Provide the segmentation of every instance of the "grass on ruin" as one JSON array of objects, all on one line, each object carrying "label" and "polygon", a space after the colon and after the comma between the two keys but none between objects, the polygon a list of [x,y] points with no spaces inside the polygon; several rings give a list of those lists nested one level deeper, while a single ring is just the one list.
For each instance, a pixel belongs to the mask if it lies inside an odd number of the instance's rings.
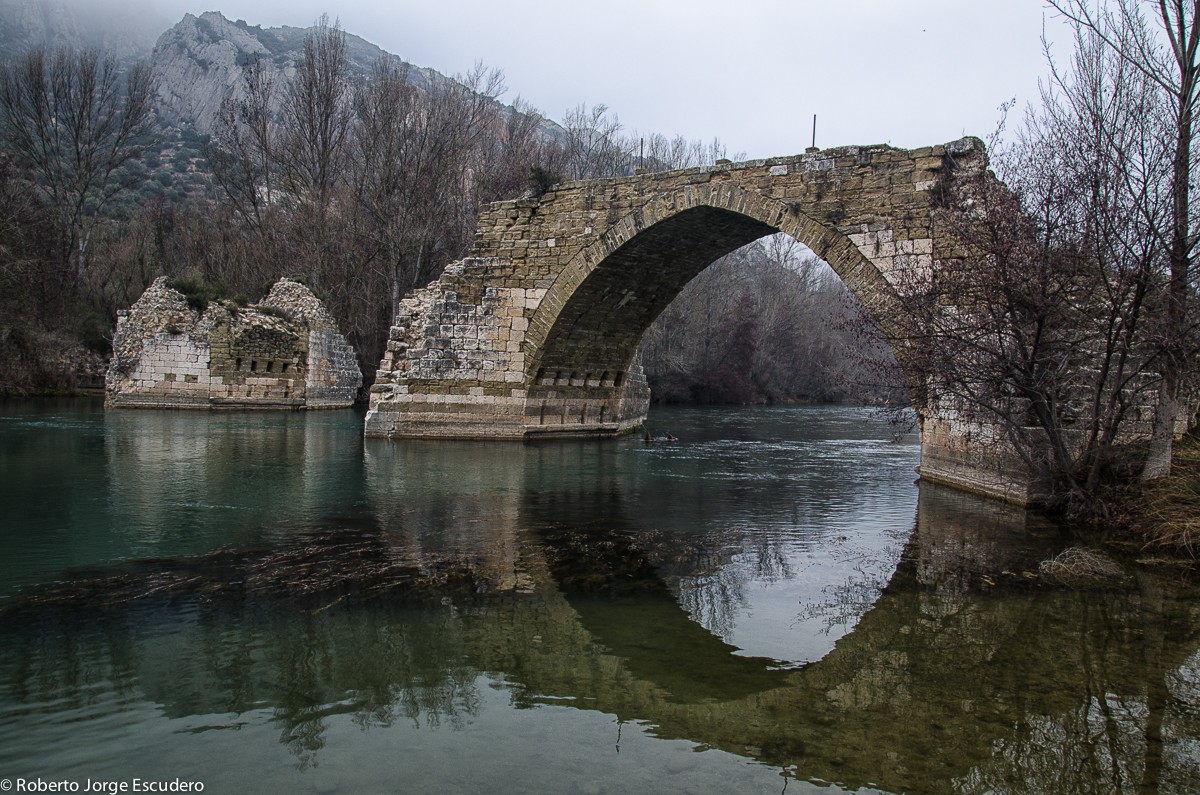
[{"label": "grass on ruin", "polygon": [[270,305],[261,304],[257,304],[253,307],[260,313],[281,319],[287,322],[291,322],[294,318],[294,313],[284,308]]},{"label": "grass on ruin", "polygon": [[1176,443],[1171,475],[1149,484],[1136,499],[1133,508],[1132,529],[1142,538],[1147,549],[1186,555],[1194,559],[1200,551],[1200,436],[1191,433]]},{"label": "grass on ruin", "polygon": [[167,286],[183,294],[189,306],[197,312],[204,312],[210,303],[221,300],[230,300],[237,306],[247,306],[248,300],[242,295],[230,296],[230,291],[225,285],[218,283],[210,283],[198,278],[188,277],[168,279]]}]

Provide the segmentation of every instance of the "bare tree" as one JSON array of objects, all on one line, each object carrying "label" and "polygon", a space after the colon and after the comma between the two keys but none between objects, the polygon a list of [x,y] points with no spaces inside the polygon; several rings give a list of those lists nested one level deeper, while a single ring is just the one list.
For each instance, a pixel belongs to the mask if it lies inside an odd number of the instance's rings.
[{"label": "bare tree", "polygon": [[634,155],[632,144],[621,133],[623,128],[615,114],[610,114],[607,105],[598,104],[589,108],[583,103],[567,111],[562,124],[566,132],[566,176],[575,179],[605,178],[623,175],[631,171]]},{"label": "bare tree", "polygon": [[[366,361],[378,358],[390,316],[405,291],[430,279],[437,269],[462,255],[473,231],[478,195],[493,186],[487,155],[495,151],[493,137],[503,129],[514,162],[528,156],[540,117],[515,111],[507,126],[501,124],[497,99],[504,89],[501,73],[478,66],[465,77],[435,80],[419,88],[409,65],[385,55],[360,79],[352,80],[343,32],[323,18],[305,39],[305,53],[292,82],[277,87],[257,64],[246,71],[246,98],[223,106],[210,155],[228,207],[260,249],[259,261],[246,266],[256,272],[276,261],[279,268],[305,267],[309,283],[320,289]],[[275,94],[284,96],[283,111],[273,116]],[[231,243],[231,254],[243,257],[243,246]]]},{"label": "bare tree", "polygon": [[327,16],[322,16],[305,37],[302,60],[298,63],[295,79],[288,85],[277,155],[281,165],[283,185],[293,199],[319,207],[327,207],[344,169],[352,120],[352,91],[345,35],[337,23],[330,24]]},{"label": "bare tree", "polygon": [[232,208],[243,221],[261,232],[267,223],[266,216],[275,201],[278,177],[275,161],[277,151],[278,126],[274,116],[275,86],[273,76],[257,59],[244,73],[244,97],[240,99],[229,98],[223,104],[218,114],[212,139],[206,153],[213,170],[214,177]]},{"label": "bare tree", "polygon": [[[787,235],[778,234],[745,246],[718,260],[692,280],[648,329],[638,350],[656,400],[668,402],[716,402],[751,403],[802,400],[871,402],[891,397],[895,366],[880,335],[865,342],[852,320],[858,317],[855,303],[829,266]],[[863,361],[886,358],[891,363],[893,379],[877,378],[864,371]]]},{"label": "bare tree", "polygon": [[290,206],[304,220],[293,230],[302,244],[311,285],[318,286],[335,253],[335,238],[330,229],[330,214],[335,193],[343,183],[349,153],[349,139],[353,117],[352,91],[345,35],[336,22],[331,25],[327,16],[322,16],[305,37],[303,58],[297,66],[296,77],[288,87],[276,152],[282,189]]},{"label": "bare tree", "polygon": [[[562,173],[565,154],[565,148],[543,133],[544,118],[539,111],[518,96],[508,108],[500,111],[493,134],[485,137],[482,155],[484,169],[479,179],[479,198],[484,202],[518,197],[528,190],[540,193]],[[546,184],[535,184],[535,169]]]},{"label": "bare tree", "polygon": [[502,74],[479,65],[468,75],[433,84],[426,93],[418,91],[408,79],[408,65],[385,59],[378,64],[357,98],[353,156],[357,195],[360,206],[370,219],[375,262],[384,270],[390,283],[393,309],[405,291],[428,280],[435,270],[459,255],[473,233],[477,176],[485,171],[481,155],[497,124],[497,97],[504,91]]},{"label": "bare tree", "polygon": [[654,171],[683,169],[710,164],[727,156],[726,148],[718,138],[707,144],[699,140],[689,140],[680,135],[669,138],[659,133],[655,133],[648,136],[642,137],[631,135],[627,146],[637,143],[637,165]]},{"label": "bare tree", "polygon": [[41,48],[0,70],[0,115],[5,145],[23,165],[32,168],[58,226],[60,262],[70,266],[79,281],[85,276],[89,241],[106,204],[122,187],[113,177],[118,168],[138,154],[140,138],[152,125],[152,79],[148,66],[137,64],[122,74],[113,58],[102,58],[98,51],[74,53],[63,49],[50,56]]},{"label": "bare tree", "polygon": [[[1184,383],[1191,369],[1195,351],[1189,343],[1195,329],[1195,297],[1197,222],[1192,206],[1196,104],[1200,95],[1200,0],[1159,0],[1150,4],[1133,0],[1115,0],[1102,10],[1083,0],[1050,0],[1050,5],[1064,15],[1078,30],[1085,30],[1102,42],[1112,53],[1161,92],[1161,104],[1168,112],[1169,125],[1165,131],[1171,150],[1169,166],[1162,173],[1170,200],[1170,212],[1164,222],[1157,219],[1148,229],[1168,251],[1167,281],[1159,341],[1158,370],[1162,378],[1150,451],[1142,473],[1145,480],[1169,473],[1176,422],[1181,413]],[[1142,12],[1149,5],[1152,22]]]},{"label": "bare tree", "polygon": [[0,152],[0,335],[5,334],[4,328],[29,315],[60,312],[59,295],[61,284],[46,273],[43,258],[47,243],[55,238],[46,210],[27,181],[21,178],[9,155]]},{"label": "bare tree", "polygon": [[1116,475],[1129,440],[1136,434],[1162,362],[1161,334],[1152,324],[1167,297],[1161,288],[1170,248],[1156,231],[1171,216],[1171,187],[1161,176],[1173,153],[1162,134],[1161,95],[1156,84],[1113,53],[1094,32],[1080,28],[1069,69],[1054,68],[1039,108],[1030,110],[1014,144],[997,154],[996,169],[1008,187],[986,174],[954,180],[939,218],[962,241],[961,257],[943,260],[937,270],[895,275],[905,317],[884,319],[888,329],[913,321],[919,332],[898,341],[899,356],[925,392],[923,408],[993,428],[1026,469],[1066,509],[1095,510],[1107,477]]}]

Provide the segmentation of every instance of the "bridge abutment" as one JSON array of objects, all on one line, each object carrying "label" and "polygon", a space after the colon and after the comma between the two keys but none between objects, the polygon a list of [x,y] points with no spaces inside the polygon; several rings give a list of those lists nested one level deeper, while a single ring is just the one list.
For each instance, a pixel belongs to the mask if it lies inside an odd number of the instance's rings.
[{"label": "bridge abutment", "polygon": [[1023,474],[1027,470],[1011,444],[1006,441],[995,424],[967,421],[958,413],[945,412],[937,413],[927,409],[919,412],[920,434],[920,463],[917,471],[923,479],[960,490],[1002,500],[1020,507],[1035,503],[1047,496],[1045,489]]}]

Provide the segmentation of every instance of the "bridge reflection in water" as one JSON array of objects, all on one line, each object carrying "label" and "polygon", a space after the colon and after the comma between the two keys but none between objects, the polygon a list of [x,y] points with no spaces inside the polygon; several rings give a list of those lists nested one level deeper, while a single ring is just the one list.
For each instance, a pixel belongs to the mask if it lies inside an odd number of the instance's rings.
[{"label": "bridge reflection in water", "polygon": [[[549,521],[570,512],[572,478],[533,495],[520,488],[521,470],[514,467],[512,489],[493,483],[472,507],[434,501],[420,510],[446,511],[439,524],[474,531],[419,539],[400,529],[412,520],[399,502],[380,509],[375,525],[311,533],[174,561],[149,561],[99,571],[65,586],[45,586],[5,603],[3,632],[17,641],[0,648],[3,701],[0,737],[5,774],[88,772],[76,749],[63,748],[64,722],[78,718],[99,698],[117,702],[105,729],[126,743],[139,732],[166,757],[145,760],[182,774],[184,750],[141,726],[167,717],[172,735],[187,731],[202,747],[223,729],[241,730],[265,712],[301,767],[321,765],[325,746],[347,717],[368,736],[406,725],[452,730],[488,720],[498,692],[516,708],[591,710],[643,732],[763,763],[794,779],[903,792],[1196,791],[1200,786],[1200,606],[1169,581],[1144,573],[1105,590],[1060,588],[1031,576],[1048,549],[1014,513],[933,487],[922,486],[915,529],[882,592],[855,581],[814,610],[835,616],[860,599],[875,601],[822,659],[797,666],[745,655],[694,621],[682,605],[713,580],[697,574],[726,568],[731,553],[676,536]],[[432,752],[410,733],[371,747],[389,749],[399,784],[418,788],[429,764],[473,764]],[[385,489],[404,461],[368,456],[369,488]],[[515,776],[539,751],[523,746],[521,759],[475,760]],[[632,741],[614,734],[611,746],[586,750],[603,766]],[[239,743],[217,743],[228,766],[253,766]],[[540,765],[572,767],[565,759],[544,759]],[[211,758],[204,779],[219,784]],[[38,757],[42,770],[19,770]]]}]

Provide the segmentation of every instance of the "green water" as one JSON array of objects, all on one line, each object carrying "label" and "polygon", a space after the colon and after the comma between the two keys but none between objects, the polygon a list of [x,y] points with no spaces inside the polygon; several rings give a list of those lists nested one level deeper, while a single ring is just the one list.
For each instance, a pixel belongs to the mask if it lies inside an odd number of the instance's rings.
[{"label": "green water", "polygon": [[1163,572],[1129,567],[1124,581],[1069,588],[1037,577],[1038,564],[1072,542],[1071,534],[986,501],[914,483],[917,445],[867,410],[825,407],[656,410],[647,425],[681,441],[647,445],[636,440],[515,444],[362,441],[361,416],[352,412],[268,414],[127,411],[106,414],[91,402],[4,404],[0,418],[0,786],[65,781],[82,792],[139,781],[201,783],[205,792],[765,792],[846,791],[923,793],[1200,792],[1200,617],[1194,591]]}]

